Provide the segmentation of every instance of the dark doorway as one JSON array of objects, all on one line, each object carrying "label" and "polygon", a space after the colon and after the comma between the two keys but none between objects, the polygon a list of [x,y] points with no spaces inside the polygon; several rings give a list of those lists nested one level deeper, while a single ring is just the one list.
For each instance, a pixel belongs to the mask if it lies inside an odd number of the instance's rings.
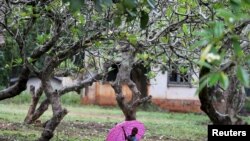
[{"label": "dark doorway", "polygon": [[141,93],[141,98],[146,97],[148,95],[148,91],[147,87],[148,83],[148,80],[145,74],[149,72],[149,69],[145,68],[143,64],[137,64],[136,66],[135,64],[131,72],[131,76],[130,76],[132,80],[133,82],[134,80],[134,84],[135,82],[138,89]]},{"label": "dark doorway", "polygon": [[[136,64],[138,65],[134,65],[130,75],[130,79],[135,83],[138,89],[141,93],[141,97],[146,97],[148,95],[148,91],[147,87],[148,83],[148,80],[145,74],[149,72],[149,69],[145,68],[143,64]],[[115,81],[116,79],[117,74],[119,70],[120,64],[121,63],[115,63],[117,64],[113,64],[109,67],[111,67],[111,71],[109,71],[107,76],[106,81]]]},{"label": "dark doorway", "polygon": [[115,81],[116,79],[116,78],[120,65],[119,63],[115,64],[112,64],[111,67],[111,71],[109,71],[107,76],[106,81]]}]

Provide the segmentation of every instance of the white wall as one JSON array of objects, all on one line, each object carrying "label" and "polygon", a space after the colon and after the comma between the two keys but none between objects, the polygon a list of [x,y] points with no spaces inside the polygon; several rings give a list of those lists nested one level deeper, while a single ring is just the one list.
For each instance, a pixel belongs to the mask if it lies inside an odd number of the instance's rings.
[{"label": "white wall", "polygon": [[[35,77],[31,78],[30,78],[27,83],[27,91],[30,92],[30,87],[31,85],[35,86],[35,87],[36,92],[39,87],[40,87],[41,83],[40,79],[39,79]],[[52,79],[51,81],[53,89],[56,90],[57,89],[58,90],[62,88],[63,87],[62,84],[57,81]]]},{"label": "white wall", "polygon": [[166,98],[167,88],[167,73],[163,74],[164,73],[158,73],[155,78],[150,80],[149,96],[150,95],[152,95],[153,98],[161,98],[165,99]]},{"label": "white wall", "polygon": [[32,85],[35,87],[35,91],[38,91],[36,90],[40,87],[41,83],[40,79],[36,78],[30,78],[27,83],[27,91],[30,92],[30,86]]},{"label": "white wall", "polygon": [[76,82],[76,80],[71,79],[73,78],[67,77],[60,77],[62,80],[62,86],[65,87],[73,86]]},{"label": "white wall", "polygon": [[168,87],[167,92],[167,99],[179,99],[194,100],[198,100],[198,95],[195,95],[196,89],[197,88],[183,87]]},{"label": "white wall", "polygon": [[163,73],[159,72],[156,77],[156,78],[150,80],[150,83],[149,94],[152,95],[153,99],[155,98],[156,99],[183,99],[194,100],[198,100],[198,96],[196,95],[195,94],[197,88],[195,87],[191,87],[178,85],[174,86],[169,86],[167,85],[168,81],[167,72]]}]

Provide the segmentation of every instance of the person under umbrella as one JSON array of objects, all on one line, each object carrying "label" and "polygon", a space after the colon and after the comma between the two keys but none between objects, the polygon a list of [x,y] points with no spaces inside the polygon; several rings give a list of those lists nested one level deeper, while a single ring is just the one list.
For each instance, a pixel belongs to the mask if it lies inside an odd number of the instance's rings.
[{"label": "person under umbrella", "polygon": [[131,120],[133,121],[124,121],[115,125],[112,129],[109,130],[109,132],[106,137],[106,141],[140,141],[143,137],[145,133],[146,130],[144,124],[142,122],[135,120]]},{"label": "person under umbrella", "polygon": [[138,128],[134,127],[131,132],[131,135],[127,136],[125,131],[124,128],[125,127],[122,127],[125,138],[126,141],[137,141],[136,136],[136,135],[138,132]]}]

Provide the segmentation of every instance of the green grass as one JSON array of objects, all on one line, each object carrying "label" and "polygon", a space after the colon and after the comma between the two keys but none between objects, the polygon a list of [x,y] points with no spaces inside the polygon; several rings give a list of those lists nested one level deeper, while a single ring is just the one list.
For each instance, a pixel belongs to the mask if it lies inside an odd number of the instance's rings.
[{"label": "green grass", "polygon": [[[5,103],[22,104],[29,104],[31,101],[31,94],[27,92],[22,92],[21,94],[13,98],[2,101],[0,103]],[[61,102],[66,105],[79,105],[80,101],[80,95],[78,95],[78,94],[74,92],[71,92],[66,94],[61,97]],[[43,94],[40,99],[40,102],[44,100],[47,97]]]},{"label": "green grass", "polygon": [[[99,141],[103,141],[109,129],[117,123],[123,121],[124,119],[122,112],[117,108],[113,108],[109,107],[104,108],[96,106],[80,106],[73,105],[69,106],[65,106],[69,111],[68,115],[64,118],[63,123],[56,131],[53,140],[57,141],[62,140],[71,140],[80,141],[84,140]],[[207,117],[203,115],[191,114],[172,113],[158,112],[138,111],[137,115],[137,119],[144,123],[147,129],[144,140],[174,140],[204,140],[206,137],[207,129],[207,125],[209,121]],[[14,130],[8,129],[0,131],[0,136],[15,137],[16,140],[33,140],[39,137],[39,136],[43,128],[39,127],[23,125],[22,122],[24,118],[28,108],[28,104],[8,104],[0,102],[0,123],[17,124],[17,128]],[[41,121],[43,122],[49,119],[52,114],[50,109],[42,116]],[[100,125],[103,125],[103,131],[97,131]],[[80,125],[83,124],[80,128],[75,125]],[[73,126],[67,126],[63,124],[67,124],[71,125]],[[92,125],[88,125],[89,122]]]},{"label": "green grass", "polygon": [[[113,127],[116,123],[121,122],[125,119],[122,113],[118,108],[114,107],[105,107],[105,108],[97,106],[69,105],[62,106],[68,109],[69,113],[65,117],[61,125],[57,129],[54,136],[53,141],[103,141],[108,132],[109,129]],[[181,113],[154,112],[152,111],[143,111],[139,110],[137,113],[137,119],[145,124],[146,128],[145,141],[165,140],[184,141],[190,140],[191,141],[196,141],[205,140],[207,136],[207,124],[211,124],[207,116],[201,114]],[[20,141],[32,141],[38,138],[43,129],[39,127],[32,125],[27,125],[21,124],[26,114],[29,104],[14,104],[12,103],[8,104],[4,102],[0,102],[0,138],[5,137]],[[50,109],[39,119],[43,122],[47,120],[52,116],[51,109]],[[8,128],[3,128],[3,125],[9,125]],[[250,118],[243,118],[249,122],[250,122]]]}]

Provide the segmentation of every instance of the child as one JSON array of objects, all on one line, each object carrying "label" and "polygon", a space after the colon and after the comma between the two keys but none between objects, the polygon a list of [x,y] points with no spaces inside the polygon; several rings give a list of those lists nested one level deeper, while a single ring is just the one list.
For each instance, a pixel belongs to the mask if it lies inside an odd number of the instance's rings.
[{"label": "child", "polygon": [[135,127],[132,129],[131,134],[132,135],[127,136],[123,127],[122,128],[124,133],[125,139],[127,141],[138,141],[136,138],[136,134],[138,133],[138,129]]}]

